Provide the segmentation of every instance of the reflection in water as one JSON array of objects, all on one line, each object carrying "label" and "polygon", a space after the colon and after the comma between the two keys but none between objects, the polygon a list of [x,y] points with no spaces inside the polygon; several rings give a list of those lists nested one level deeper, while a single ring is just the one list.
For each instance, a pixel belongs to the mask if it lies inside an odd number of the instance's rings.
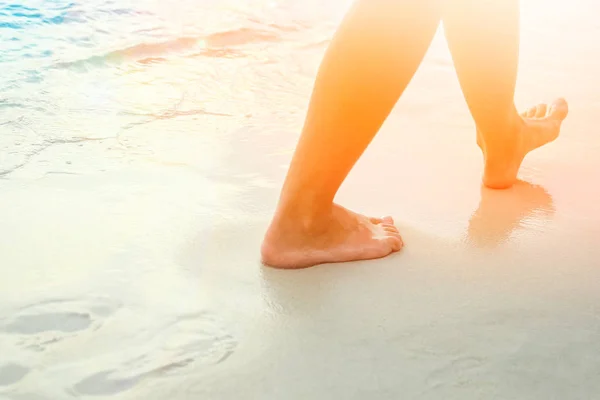
[{"label": "reflection in water", "polygon": [[512,188],[505,190],[495,190],[482,187],[481,192],[481,200],[478,208],[470,219],[468,230],[468,242],[478,247],[494,247],[506,242],[517,228],[534,226],[540,223],[540,218],[549,217],[554,214],[554,204],[551,196],[543,187],[519,180]]}]

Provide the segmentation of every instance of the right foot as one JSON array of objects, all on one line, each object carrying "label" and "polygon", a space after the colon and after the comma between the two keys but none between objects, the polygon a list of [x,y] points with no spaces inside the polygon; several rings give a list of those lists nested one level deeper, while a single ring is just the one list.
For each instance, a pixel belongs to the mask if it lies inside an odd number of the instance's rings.
[{"label": "right foot", "polygon": [[281,212],[277,213],[267,232],[261,248],[262,260],[264,264],[272,267],[289,269],[310,267],[319,264],[363,260],[381,258],[401,249],[404,244],[391,217],[381,219],[362,216],[335,204],[328,211],[317,216],[310,217],[288,214]]},{"label": "right foot", "polygon": [[503,139],[501,143],[487,143],[482,134],[478,132],[478,144],[484,153],[485,163],[483,182],[485,186],[495,189],[505,189],[510,187],[517,181],[517,173],[524,158],[529,152],[554,140],[558,137],[562,121],[566,118],[568,111],[567,102],[563,99],[558,99],[549,106],[542,104],[531,108],[522,114],[522,123],[517,134],[513,140]]}]

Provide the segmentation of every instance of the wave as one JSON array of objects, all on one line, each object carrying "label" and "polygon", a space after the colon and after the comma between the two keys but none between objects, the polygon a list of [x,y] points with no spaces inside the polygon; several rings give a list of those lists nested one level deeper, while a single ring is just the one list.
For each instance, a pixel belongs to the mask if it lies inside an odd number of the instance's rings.
[{"label": "wave", "polygon": [[246,28],[232,30],[214,33],[206,36],[190,37],[181,37],[162,42],[150,43],[141,43],[125,48],[109,52],[105,54],[72,61],[58,62],[51,65],[49,69],[86,69],[90,67],[98,67],[107,64],[112,64],[130,61],[138,62],[142,64],[151,64],[166,61],[165,56],[169,54],[182,54],[188,56],[203,56],[223,58],[230,58],[239,57],[245,55],[237,47],[253,43],[266,42],[276,42],[281,40],[281,34],[275,31]]},{"label": "wave", "polygon": [[[46,10],[42,10],[19,4],[11,4],[3,6],[0,2],[0,28],[16,30],[20,30],[33,25],[47,25],[49,24],[56,25],[68,22],[68,13],[67,9],[62,9],[54,10],[50,9]],[[59,11],[59,13],[53,12],[54,11]]]}]

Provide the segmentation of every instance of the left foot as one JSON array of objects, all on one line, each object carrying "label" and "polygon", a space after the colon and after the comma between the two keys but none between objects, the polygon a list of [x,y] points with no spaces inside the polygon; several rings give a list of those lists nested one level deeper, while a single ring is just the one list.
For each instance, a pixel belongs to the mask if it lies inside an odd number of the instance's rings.
[{"label": "left foot", "polygon": [[510,187],[516,182],[519,169],[524,158],[529,152],[546,144],[556,139],[559,135],[561,124],[568,114],[568,105],[564,99],[558,99],[550,105],[540,104],[521,114],[522,123],[517,134],[513,140],[503,139],[502,143],[495,144],[486,143],[479,131],[478,134],[477,143],[484,153],[485,163],[483,182],[485,186],[494,189],[505,189]]}]

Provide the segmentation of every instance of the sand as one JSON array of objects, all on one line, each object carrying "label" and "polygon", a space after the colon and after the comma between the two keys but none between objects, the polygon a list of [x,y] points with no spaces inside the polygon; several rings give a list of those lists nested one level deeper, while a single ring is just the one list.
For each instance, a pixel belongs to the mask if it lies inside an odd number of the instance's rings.
[{"label": "sand", "polygon": [[[195,120],[177,119],[131,128],[124,142],[98,141],[57,145],[0,179],[0,398],[23,400],[83,398],[151,399],[593,399],[600,395],[600,154],[594,110],[598,110],[598,45],[588,35],[597,31],[584,3],[573,16],[557,6],[534,29],[524,30],[518,105],[562,95],[571,101],[571,113],[559,140],[527,158],[520,176],[523,181],[507,192],[480,188],[481,162],[472,125],[441,38],[437,38],[424,66],[337,197],[339,202],[353,209],[375,215],[391,214],[397,220],[407,246],[399,253],[382,260],[322,266],[298,271],[279,271],[260,266],[258,250],[301,125],[306,98],[323,47],[313,50],[305,77],[285,102],[269,99],[276,109],[228,119],[208,115],[202,128],[215,127],[212,134],[198,135]],[[562,15],[571,22],[556,30],[553,24]],[[535,16],[535,7],[525,10],[524,21]]]}]

